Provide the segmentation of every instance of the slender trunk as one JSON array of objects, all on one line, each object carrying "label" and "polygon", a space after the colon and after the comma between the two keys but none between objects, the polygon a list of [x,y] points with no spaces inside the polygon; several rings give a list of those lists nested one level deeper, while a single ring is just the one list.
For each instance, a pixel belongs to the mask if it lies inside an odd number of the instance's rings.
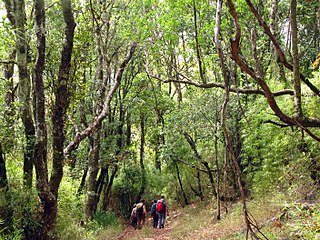
[{"label": "slender trunk", "polygon": [[86,220],[90,220],[93,216],[95,212],[95,204],[97,196],[97,177],[99,170],[100,145],[100,129],[93,134],[92,139],[93,139],[91,147],[88,158],[88,174],[87,193],[87,197],[85,210]]},{"label": "slender trunk", "polygon": [[215,196],[217,194],[215,188],[214,179],[212,173],[212,171],[210,167],[208,162],[204,161],[200,155],[197,150],[195,141],[192,138],[189,134],[185,133],[184,134],[184,135],[191,148],[195,154],[196,157],[199,162],[204,165],[207,171],[206,171],[210,181],[210,183],[212,187],[212,192]]},{"label": "slender trunk", "polygon": [[182,182],[181,177],[180,171],[179,170],[178,165],[179,164],[175,163],[175,166],[178,180],[181,191],[183,196],[185,206],[186,205],[188,205],[189,204],[186,193],[185,193]]},{"label": "slender trunk", "polygon": [[86,181],[88,171],[88,167],[85,167],[81,180],[77,193],[78,196],[80,196],[83,192]]},{"label": "slender trunk", "polygon": [[217,189],[216,192],[216,204],[217,204],[216,208],[217,210],[216,219],[219,220],[221,219],[221,214],[220,193],[220,171],[218,159],[218,139],[217,135],[218,123],[218,112],[216,111],[215,123],[214,136],[214,147],[215,151],[214,156],[216,168],[216,179],[217,177],[216,184]]},{"label": "slender trunk", "polygon": [[32,116],[30,102],[30,96],[31,86],[29,73],[27,65],[28,46],[27,42],[25,26],[26,25],[25,0],[14,0],[15,20],[16,49],[17,49],[16,55],[19,73],[19,97],[20,105],[21,117],[24,127],[26,142],[24,154],[24,181],[25,187],[30,188],[32,187],[33,161],[35,138],[35,130],[33,121]]},{"label": "slender trunk", "polygon": [[127,112],[126,119],[126,145],[127,147],[131,146],[131,133],[132,129],[131,131],[132,126],[131,121],[131,113],[129,112]]},{"label": "slender trunk", "polygon": [[200,170],[197,169],[196,171],[197,171],[196,173],[197,179],[198,193],[201,201],[203,201],[204,198],[202,189],[201,178]]},{"label": "slender trunk", "polygon": [[5,161],[4,154],[1,143],[0,141],[0,189],[1,193],[4,189],[5,193],[9,188],[8,185],[8,181],[7,177]]},{"label": "slender trunk", "polygon": [[201,79],[204,84],[206,83],[206,81],[204,73],[204,69],[201,56],[200,49],[199,39],[198,35],[199,29],[198,31],[197,17],[197,13],[196,2],[197,1],[193,0],[193,16],[195,32],[196,53],[197,55],[198,64],[200,76]]},{"label": "slender trunk", "polygon": [[301,99],[301,85],[300,78],[299,63],[298,42],[298,31],[296,15],[297,13],[297,1],[295,0],[291,0],[291,8],[290,6],[291,12],[290,16],[291,24],[292,46],[293,68],[293,76],[294,98],[294,108],[295,114],[299,119],[303,118],[302,106]]},{"label": "slender trunk", "polygon": [[[285,56],[285,54],[280,45],[273,34],[272,34],[270,29],[266,22],[267,21],[264,21],[259,13],[250,0],[245,0],[250,9],[250,10],[263,28],[265,33],[269,38],[272,42],[283,65],[283,66],[292,71],[293,71],[293,67],[287,60]],[[237,46],[240,40],[241,34],[240,26],[239,23],[236,10],[235,9],[232,1],[228,0],[227,3],[229,8],[229,12],[230,12],[234,20],[234,24],[236,28],[236,38],[232,40],[232,54],[235,59],[233,60],[240,62],[237,58],[238,53],[236,53]],[[300,73],[300,77],[303,82],[317,95],[320,96],[320,90],[307,79],[304,75]],[[289,39],[289,36],[287,36],[287,39]],[[243,67],[239,65],[241,68]],[[253,78],[256,80],[254,77]]]},{"label": "slender trunk", "polygon": [[140,145],[140,165],[142,177],[141,186],[137,199],[139,199],[140,200],[143,195],[145,191],[146,185],[146,172],[144,164],[145,145],[145,118],[146,118],[144,113],[141,113],[140,116],[140,128],[141,132]]},{"label": "slender trunk", "polygon": [[93,205],[93,212],[96,213],[98,205],[98,204],[100,201],[101,194],[105,185],[106,184],[108,183],[108,179],[105,178],[108,176],[108,169],[107,167],[103,167],[100,172],[100,174],[97,181],[96,192],[96,196],[95,201]]},{"label": "slender trunk", "polygon": [[161,146],[165,144],[165,137],[163,131],[164,133],[164,123],[163,114],[164,114],[162,110],[157,108],[156,111],[157,116],[156,121],[157,126],[161,128],[161,132],[159,133],[158,131],[157,136],[157,143],[155,149],[155,168],[160,171],[161,171],[161,162],[159,156],[160,158],[160,150]]},{"label": "slender trunk", "polygon": [[[227,149],[225,145],[224,150],[224,164],[223,171],[224,169],[223,176],[223,190],[225,198],[226,199],[228,199],[229,195],[228,191],[227,190],[227,176],[228,160]],[[226,215],[228,212],[228,205],[226,201],[225,205]]]},{"label": "slender trunk", "polygon": [[[245,193],[242,183],[241,174],[241,170],[231,144],[230,138],[226,123],[226,116],[227,108],[229,101],[229,93],[230,95],[229,88],[230,90],[229,79],[230,75],[225,65],[224,56],[219,37],[220,31],[221,12],[222,4],[221,0],[217,0],[216,25],[214,38],[218,55],[223,76],[225,88],[225,96],[221,111],[221,124],[225,140],[226,147],[230,154],[233,161],[234,166],[236,170],[237,178],[238,185],[240,190],[243,209],[244,218],[247,230],[246,237],[247,240],[250,232],[252,239],[260,239],[255,232],[252,227],[255,227],[257,231],[263,235],[259,230],[252,222],[250,218],[249,213],[247,209]],[[230,10],[234,8],[232,1],[228,0],[228,6]],[[238,34],[237,37],[241,37]]]},{"label": "slender trunk", "polygon": [[[113,168],[112,173],[108,182],[105,190],[104,191],[104,196],[102,205],[101,209],[102,211],[106,211],[109,206],[110,202],[111,192],[113,184],[113,182],[118,170],[118,166],[116,163]],[[108,180],[108,177],[107,178]]]},{"label": "slender trunk", "polygon": [[12,204],[10,204],[12,200],[12,197],[9,191],[8,179],[7,178],[6,168],[4,154],[1,143],[0,141],[0,188],[1,200],[2,200],[0,204],[0,217],[3,221],[4,222],[0,222],[0,232],[6,233],[10,233],[13,229],[13,211]]},{"label": "slender trunk", "polygon": [[[278,36],[276,27],[278,23],[277,19],[278,13],[278,1],[280,0],[272,0],[271,4],[270,17],[271,20],[270,25],[270,30],[272,34],[276,37]],[[286,79],[284,67],[282,63],[281,64],[281,60],[277,53],[277,50],[273,44],[271,44],[271,46],[274,51],[274,53],[278,68],[279,68],[279,75],[280,79],[279,80],[285,84],[284,88],[288,88],[288,83]]]},{"label": "slender trunk", "polygon": [[50,179],[50,186],[49,188],[53,196],[50,202],[49,201],[45,203],[43,228],[55,235],[55,226],[57,217],[58,203],[58,191],[63,174],[63,161],[64,159],[63,150],[65,139],[65,134],[64,130],[66,114],[69,103],[69,96],[68,85],[71,62],[71,59],[73,48],[74,30],[76,25],[73,16],[73,12],[70,0],[60,0],[61,5],[65,24],[66,24],[64,41],[62,46],[58,78],[55,88],[55,102],[53,106],[52,117],[52,136],[53,154],[52,171]]}]

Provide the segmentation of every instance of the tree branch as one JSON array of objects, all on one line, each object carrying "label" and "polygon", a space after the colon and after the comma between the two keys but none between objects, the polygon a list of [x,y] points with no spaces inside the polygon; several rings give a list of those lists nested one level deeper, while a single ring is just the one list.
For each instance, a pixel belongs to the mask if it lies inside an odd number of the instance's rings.
[{"label": "tree branch", "polygon": [[125,58],[121,64],[116,74],[114,85],[111,88],[105,98],[104,104],[103,108],[101,112],[94,120],[92,124],[82,131],[75,136],[74,138],[64,150],[64,154],[67,155],[78,146],[83,139],[84,139],[96,130],[102,122],[108,115],[109,114],[110,104],[113,96],[119,86],[121,82],[123,73],[125,68],[133,56],[137,43],[133,42]]},{"label": "tree branch", "polygon": [[[249,7],[251,11],[258,21],[261,27],[263,27],[265,34],[269,37],[272,42],[281,61],[286,68],[292,71],[293,71],[293,65],[288,62],[282,49],[280,45],[273,34],[272,33],[269,27],[265,21],[262,18],[250,0],[246,0],[247,4]],[[300,77],[303,82],[317,95],[320,96],[320,90],[309,81],[304,75],[300,73]]]},{"label": "tree branch", "polygon": [[[189,80],[183,80],[171,79],[165,80],[159,77],[151,75],[148,75],[151,77],[161,81],[164,83],[168,83],[172,82],[185,84],[190,85],[197,87],[206,89],[209,88],[219,88],[224,89],[224,84],[222,83],[212,82],[204,84],[202,84]],[[265,97],[265,93],[261,90],[257,89],[252,89],[238,88],[230,87],[230,92],[236,93],[249,94],[255,94],[264,95]],[[294,95],[293,90],[287,89],[285,89],[280,91],[272,93],[274,97],[275,96],[290,95]]]}]

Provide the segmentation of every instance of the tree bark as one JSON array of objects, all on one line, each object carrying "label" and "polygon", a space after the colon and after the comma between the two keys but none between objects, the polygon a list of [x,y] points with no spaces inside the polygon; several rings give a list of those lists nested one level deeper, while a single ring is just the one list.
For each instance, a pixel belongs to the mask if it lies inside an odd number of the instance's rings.
[{"label": "tree bark", "polygon": [[210,167],[208,162],[204,161],[200,155],[197,150],[195,141],[192,138],[189,134],[185,133],[184,134],[184,135],[191,148],[195,154],[196,158],[200,161],[201,165],[202,163],[206,169],[206,172],[209,178],[211,186],[212,186],[212,192],[215,196],[217,195],[213,177],[211,168]]},{"label": "tree bark", "polygon": [[93,139],[91,147],[88,158],[88,174],[87,193],[87,197],[85,210],[86,220],[91,220],[95,212],[95,205],[94,207],[97,197],[97,191],[96,193],[97,187],[97,177],[99,169],[99,165],[100,145],[100,129],[99,129],[93,134],[92,139]]},{"label": "tree bark", "polygon": [[145,192],[146,184],[146,180],[147,182],[146,176],[146,172],[144,164],[145,145],[145,121],[146,117],[144,113],[140,113],[140,128],[141,132],[140,141],[140,161],[141,175],[141,185],[140,190],[137,197],[137,199],[139,202]]},{"label": "tree bark", "polygon": [[4,154],[1,143],[0,144],[0,192],[4,191],[5,192],[9,189],[8,184],[8,182],[6,170],[6,166],[4,156]]},{"label": "tree bark", "polygon": [[204,73],[202,60],[200,50],[199,40],[198,33],[197,15],[196,1],[194,0],[193,1],[193,16],[195,32],[195,37],[196,51],[198,63],[199,70],[200,76],[200,78],[205,85],[206,81]]},{"label": "tree bark", "polygon": [[188,199],[183,187],[181,176],[177,162],[176,164],[175,162],[175,166],[178,180],[179,184],[182,194],[184,200],[184,204],[187,205],[189,204]]},{"label": "tree bark", "polygon": [[[235,154],[233,149],[231,143],[228,130],[226,124],[226,113],[229,100],[229,80],[230,76],[225,65],[224,56],[219,37],[220,31],[220,17],[217,13],[218,18],[216,19],[215,36],[215,40],[217,52],[219,57],[220,65],[222,71],[225,87],[225,98],[221,110],[221,125],[223,130],[225,141],[226,147],[230,154],[236,171],[237,177],[237,182],[239,187],[243,209],[244,218],[246,226],[247,233],[246,234],[246,239],[248,239],[249,233],[253,239],[260,239],[257,234],[254,230],[253,227],[263,236],[264,236],[260,231],[258,227],[254,225],[250,218],[249,213],[247,208],[246,199],[244,188],[242,182],[241,170]],[[232,0],[227,0],[227,4],[229,8],[230,12],[235,12],[234,6]],[[237,29],[235,38],[237,42],[240,40],[240,34],[239,29]],[[222,4],[221,0],[217,0],[217,6]],[[235,22],[237,18],[233,15]]]},{"label": "tree bark", "polygon": [[26,25],[25,0],[15,0],[14,3],[15,28],[16,42],[16,55],[19,74],[19,96],[21,117],[24,127],[26,142],[24,154],[24,181],[25,187],[30,188],[32,187],[33,163],[34,150],[35,138],[35,130],[33,121],[32,116],[30,102],[30,96],[31,86],[29,73],[27,65],[28,46],[27,42],[25,26]]},{"label": "tree bark", "polygon": [[290,10],[291,30],[291,35],[292,47],[293,69],[293,75],[294,97],[294,107],[295,115],[299,118],[303,118],[302,108],[301,104],[301,87],[300,78],[299,63],[298,42],[298,31],[296,15],[297,13],[297,1],[295,0],[291,0]]},{"label": "tree bark", "polygon": [[49,184],[49,189],[44,189],[51,192],[50,196],[47,196],[44,205],[43,222],[41,239],[48,239],[51,235],[54,239],[55,233],[55,226],[57,217],[58,203],[58,191],[63,174],[63,159],[64,161],[63,149],[65,138],[64,128],[67,108],[69,103],[68,96],[69,96],[68,85],[69,75],[71,63],[71,58],[73,50],[74,29],[76,25],[74,19],[70,0],[61,0],[60,3],[61,3],[64,20],[66,25],[65,30],[65,35],[61,53],[60,63],[58,76],[58,80],[55,87],[55,101],[52,113],[52,128],[53,162],[52,171]]},{"label": "tree bark", "polygon": [[201,174],[199,169],[197,169],[196,172],[197,181],[198,193],[199,196],[201,201],[203,201],[204,197],[202,189],[201,178]]}]

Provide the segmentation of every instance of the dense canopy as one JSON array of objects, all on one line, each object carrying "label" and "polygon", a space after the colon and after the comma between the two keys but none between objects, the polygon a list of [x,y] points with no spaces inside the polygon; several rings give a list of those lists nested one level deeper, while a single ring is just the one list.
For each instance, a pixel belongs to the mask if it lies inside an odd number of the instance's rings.
[{"label": "dense canopy", "polygon": [[[273,239],[254,221],[246,200],[282,193],[293,201],[300,199],[318,199],[320,178],[320,2],[315,0],[225,0],[196,1],[192,0],[46,0],[2,0],[0,4],[0,59],[1,63],[0,102],[0,238],[17,239],[85,238],[94,227],[91,223],[111,214],[115,218],[128,218],[133,204],[143,199],[150,201],[164,194],[172,206],[186,206],[193,202],[206,201],[212,207],[212,216],[218,220],[231,203],[241,202],[246,238],[261,239]],[[316,238],[317,230],[311,230],[303,235]]]}]

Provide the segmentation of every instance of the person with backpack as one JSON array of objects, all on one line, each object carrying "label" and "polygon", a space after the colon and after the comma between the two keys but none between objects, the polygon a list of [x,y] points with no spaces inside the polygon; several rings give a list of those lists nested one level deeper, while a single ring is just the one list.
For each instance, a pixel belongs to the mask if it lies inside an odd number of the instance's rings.
[{"label": "person with backpack", "polygon": [[137,212],[136,205],[135,203],[133,206],[132,212],[131,210],[131,215],[132,225],[134,228],[135,230],[137,227],[138,220],[137,216]]},{"label": "person with backpack", "polygon": [[166,220],[166,216],[169,216],[169,214],[167,206],[165,201],[165,197],[163,196],[161,196],[160,200],[158,200],[157,204],[156,209],[158,216],[158,224],[157,226],[160,230],[160,228],[164,228],[164,225]]},{"label": "person with backpack", "polygon": [[155,199],[152,204],[151,208],[150,209],[150,215],[152,216],[153,220],[153,227],[156,228],[157,228],[158,222],[158,216],[156,208],[157,204],[157,200]]},{"label": "person with backpack", "polygon": [[146,216],[147,214],[145,204],[145,200],[142,199],[136,206],[137,212],[138,224],[138,228],[141,228],[145,221]]}]

